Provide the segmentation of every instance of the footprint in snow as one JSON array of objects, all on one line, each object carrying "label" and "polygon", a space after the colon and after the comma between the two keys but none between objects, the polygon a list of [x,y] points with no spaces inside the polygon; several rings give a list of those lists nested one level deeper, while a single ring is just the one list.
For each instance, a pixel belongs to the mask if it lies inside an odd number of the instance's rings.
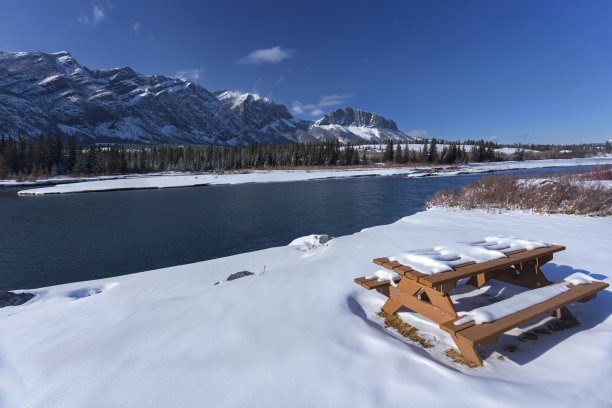
[{"label": "footprint in snow", "polygon": [[113,283],[105,285],[92,287],[81,288],[71,291],[67,293],[67,297],[77,300],[80,299],[98,294],[108,289],[115,287],[118,283]]}]

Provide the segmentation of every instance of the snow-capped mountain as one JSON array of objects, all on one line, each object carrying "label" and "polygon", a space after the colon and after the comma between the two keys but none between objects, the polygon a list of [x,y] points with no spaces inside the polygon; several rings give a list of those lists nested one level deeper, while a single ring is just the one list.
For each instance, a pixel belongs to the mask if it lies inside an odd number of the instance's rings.
[{"label": "snow-capped mountain", "polygon": [[327,114],[323,118],[316,121],[309,127],[309,132],[314,135],[325,135],[317,137],[332,138],[352,142],[365,140],[372,141],[377,141],[392,140],[405,141],[414,140],[415,138],[406,134],[399,130],[395,122],[374,113],[362,111],[358,109],[350,108],[342,108]]},{"label": "snow-capped mountain", "polygon": [[232,91],[218,91],[213,94],[204,88],[188,80],[171,78],[160,75],[142,75],[127,67],[104,70],[91,70],[80,64],[67,52],[50,53],[34,52],[0,52],[0,135],[14,136],[23,135],[33,137],[41,134],[66,136],[73,135],[82,140],[93,140],[101,142],[172,143],[214,144],[233,146],[252,144],[304,142],[334,139],[353,141],[412,140],[413,138],[400,131],[395,123],[376,114],[349,108],[337,110],[316,121],[311,121],[294,118],[285,106],[255,94]]},{"label": "snow-capped mountain", "polygon": [[287,137],[299,130],[307,130],[311,122],[294,118],[287,109],[285,105],[278,104],[268,98],[252,93],[243,93],[236,91],[231,91],[221,90],[213,92],[217,97],[221,103],[238,115],[242,121],[262,134],[267,136],[267,139],[274,139],[279,142],[285,142],[292,141],[292,137]]},{"label": "snow-capped mountain", "polygon": [[217,98],[205,89],[187,80],[169,78],[159,75],[150,76],[138,74],[128,67],[105,70],[91,70],[81,65],[67,52],[50,54],[38,52],[28,53],[0,52],[0,133],[7,135],[23,134],[33,136],[41,133],[71,135],[103,141],[206,143],[233,145],[242,145],[254,142],[258,135],[236,115],[219,102]]},{"label": "snow-capped mountain", "polygon": [[270,137],[292,141],[307,142],[336,139],[346,142],[353,142],[366,140],[370,141],[397,140],[412,140],[416,139],[400,131],[394,121],[385,118],[377,114],[350,108],[339,109],[326,115],[317,121],[310,121],[294,118],[285,106],[274,102],[270,99],[251,93],[242,93],[235,91],[215,91],[214,93],[223,104],[239,116],[245,123]]}]

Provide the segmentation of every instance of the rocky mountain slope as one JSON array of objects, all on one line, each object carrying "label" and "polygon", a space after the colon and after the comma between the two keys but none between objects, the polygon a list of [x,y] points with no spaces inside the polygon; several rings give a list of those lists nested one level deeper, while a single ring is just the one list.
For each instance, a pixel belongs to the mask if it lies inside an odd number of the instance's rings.
[{"label": "rocky mountain slope", "polygon": [[84,141],[93,140],[100,142],[218,144],[231,146],[302,141],[314,141],[339,138],[343,141],[378,140],[409,140],[414,139],[399,130],[394,122],[375,114],[350,108],[340,109],[315,122],[294,118],[285,106],[251,93],[245,94],[233,91],[218,91],[213,94],[202,87],[188,80],[140,74],[127,67],[104,70],[91,70],[80,64],[67,52],[49,54],[40,52],[0,52],[0,134],[10,136],[24,135],[34,137],[40,134],[69,136],[73,135]]}]

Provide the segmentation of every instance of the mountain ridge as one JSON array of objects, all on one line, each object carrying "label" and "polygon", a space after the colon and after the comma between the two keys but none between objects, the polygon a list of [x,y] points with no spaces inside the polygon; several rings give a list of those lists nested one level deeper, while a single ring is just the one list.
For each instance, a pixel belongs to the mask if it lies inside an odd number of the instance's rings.
[{"label": "mountain ridge", "polygon": [[351,108],[341,108],[316,121],[294,118],[286,107],[258,94],[224,90],[212,92],[189,80],[167,77],[163,75],[142,75],[128,66],[108,69],[90,69],[82,65],[67,51],[53,53],[0,51],[0,134],[11,136],[23,135],[33,137],[42,134],[57,134],[61,136],[74,136],[81,140],[93,140],[97,142],[213,144],[231,146],[277,143],[304,142],[338,139],[344,142],[350,141],[394,139],[407,141],[415,139],[400,131],[394,121],[373,113]]}]

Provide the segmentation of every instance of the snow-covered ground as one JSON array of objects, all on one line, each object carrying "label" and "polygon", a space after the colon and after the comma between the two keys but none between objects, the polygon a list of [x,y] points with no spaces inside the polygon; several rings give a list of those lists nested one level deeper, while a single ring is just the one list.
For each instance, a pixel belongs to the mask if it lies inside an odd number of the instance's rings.
[{"label": "snow-covered ground", "polygon": [[[385,328],[377,314],[386,298],[353,284],[353,278],[376,272],[372,259],[436,245],[476,240],[498,234],[567,245],[543,269],[549,279],[559,281],[577,271],[610,283],[612,218],[538,215],[518,213],[457,212],[435,209],[413,215],[390,225],[370,228],[354,235],[335,238],[325,244],[307,245],[311,238],[295,241],[290,245],[203,262],[113,278],[36,289],[38,296],[23,306],[0,308],[0,407],[138,407],[203,406],[226,407],[405,407],[411,405],[469,407],[605,407],[612,401],[612,318],[612,295],[609,288],[592,301],[569,308],[582,325],[519,342],[516,329],[495,345],[482,349],[486,366],[474,370],[450,361],[443,353],[454,345],[448,335],[432,323],[408,311],[399,315],[435,345],[426,350]],[[512,291],[493,284],[477,291],[483,299],[507,298]],[[482,306],[465,285],[455,296],[462,305]],[[233,273],[245,270],[255,272],[253,276],[213,285]],[[515,352],[505,351],[507,345],[518,346]]]},{"label": "snow-covered ground", "polygon": [[564,167],[594,165],[608,165],[612,164],[612,156],[605,155],[586,158],[564,159],[529,160],[523,161],[514,161],[483,163],[470,163],[465,165],[440,167],[423,171],[415,172],[405,176],[409,178],[426,177],[435,177],[454,176],[464,174],[480,173],[521,169],[532,169],[554,167]]},{"label": "snow-covered ground", "polygon": [[342,170],[343,169],[323,170],[286,170],[254,171],[246,173],[209,174],[187,175],[183,174],[147,176],[91,181],[25,190],[19,192],[20,195],[36,195],[106,191],[132,189],[148,189],[195,186],[252,183],[282,182],[334,178],[374,176],[403,175],[410,177],[439,176],[446,176],[469,173],[477,173],[518,169],[605,164],[612,163],[612,157],[601,157],[579,159],[539,160],[515,162],[511,161],[503,162],[470,164],[450,167],[440,166],[435,172],[429,167],[389,167]]},{"label": "snow-covered ground", "polygon": [[[386,148],[386,143],[382,143],[375,144],[367,144],[352,146],[358,151],[383,152]],[[537,153],[540,151],[513,147],[504,147],[502,148],[495,149],[495,152],[510,155],[516,153],[517,150],[521,150],[527,152]],[[417,152],[422,150],[425,144],[411,143],[401,143],[401,147],[405,148],[407,145],[409,150],[417,151]],[[468,144],[458,144],[458,148],[464,148],[468,153],[476,146]],[[437,151],[440,152],[446,147],[450,147],[450,144],[438,143],[437,146]],[[371,137],[361,136],[365,139],[371,139]],[[367,128],[358,128],[361,129],[369,129]]]}]

